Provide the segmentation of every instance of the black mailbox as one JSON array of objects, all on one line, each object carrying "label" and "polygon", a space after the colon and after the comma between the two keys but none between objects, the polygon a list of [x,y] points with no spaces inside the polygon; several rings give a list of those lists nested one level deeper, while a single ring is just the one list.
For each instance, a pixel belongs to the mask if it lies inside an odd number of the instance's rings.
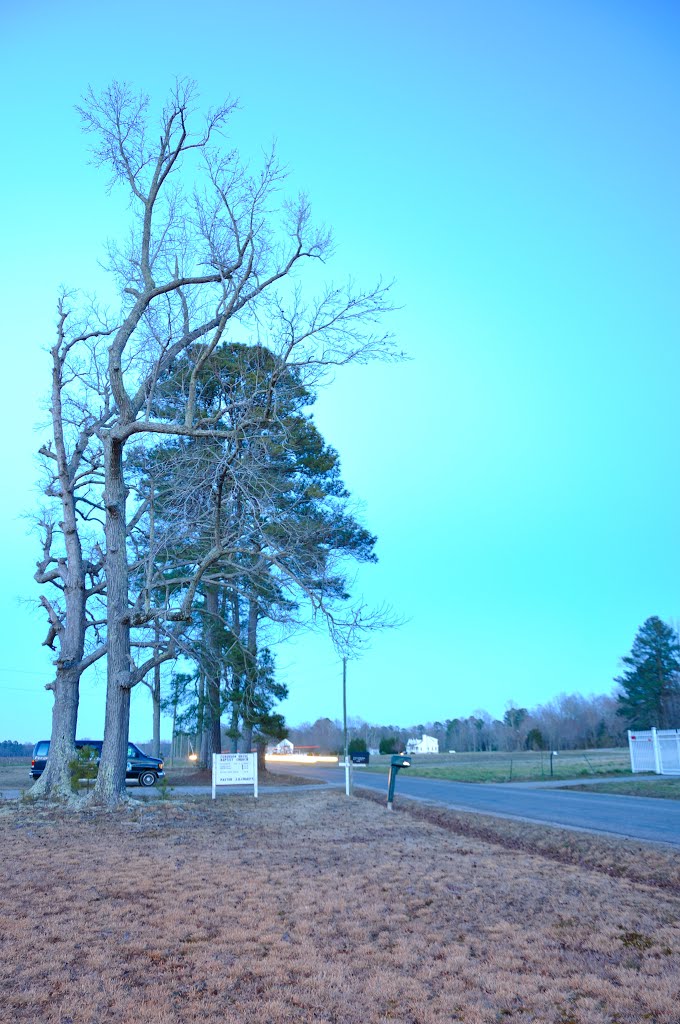
[{"label": "black mailbox", "polygon": [[396,777],[400,768],[411,767],[411,761],[409,757],[402,755],[393,755],[391,758],[388,781],[388,786],[387,809],[392,811]]}]

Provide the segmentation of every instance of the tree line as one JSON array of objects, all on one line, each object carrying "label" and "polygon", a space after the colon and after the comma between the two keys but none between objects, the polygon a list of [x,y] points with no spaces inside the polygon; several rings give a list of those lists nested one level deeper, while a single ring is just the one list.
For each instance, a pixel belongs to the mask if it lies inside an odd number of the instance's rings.
[{"label": "tree line", "polygon": [[[404,749],[407,739],[426,733],[438,739],[440,751],[472,752],[497,751],[590,749],[626,745],[628,729],[680,728],[680,638],[673,626],[654,616],[647,619],[638,630],[630,652],[622,657],[623,672],[615,678],[616,689],[609,695],[562,694],[550,701],[530,709],[509,703],[500,720],[481,708],[470,716],[416,723],[408,727],[367,723],[357,718],[349,719],[352,750],[371,749],[387,754]],[[289,737],[299,747],[317,748],[324,752],[340,752],[343,748],[343,730],[340,722],[322,718],[290,730]]]},{"label": "tree line", "polygon": [[58,297],[55,339],[51,345],[50,436],[41,447],[44,501],[37,517],[42,543],[35,576],[47,620],[46,646],[54,652],[53,707],[50,758],[33,796],[67,798],[82,676],[98,661],[105,660],[107,677],[104,740],[93,800],[112,805],[124,796],[131,689],[148,684],[154,703],[154,743],[160,742],[161,666],[182,657],[190,670],[173,681],[176,714],[188,693],[196,693],[196,724],[204,759],[220,747],[220,718],[228,714],[233,738],[282,733],[283,723],[273,708],[286,691],[277,683],[269,639],[309,624],[324,626],[342,650],[351,650],[363,631],[385,622],[384,615],[351,604],[345,561],[374,561],[374,537],[359,523],[340,475],[338,455],[319,434],[310,411],[318,389],[336,367],[377,358],[396,358],[391,339],[378,323],[390,306],[389,286],[324,283],[319,272],[332,256],[332,236],[314,223],[307,196],[284,197],[285,173],[272,149],[254,172],[225,141],[235,104],[228,102],[201,116],[193,84],[179,80],[157,115],[148,98],[116,82],[99,94],[90,91],[79,111],[95,163],[107,171],[110,189],[122,189],[130,208],[122,242],[108,244],[106,268],[118,298],[112,310],[81,292],[64,292]]},{"label": "tree line", "polygon": [[[425,733],[438,739],[440,751],[473,752],[535,750],[560,750],[620,746],[626,744],[626,727],[618,713],[618,702],[615,696],[585,696],[564,694],[547,703],[530,709],[510,705],[500,719],[480,708],[471,715],[414,723],[409,726],[389,724],[369,724],[358,718],[350,718],[348,727],[352,741],[360,741],[365,748],[387,753],[403,750],[409,738],[418,737]],[[323,718],[289,730],[289,738],[298,746],[319,747],[322,751],[339,752],[344,744],[341,722]]]},{"label": "tree line", "polygon": [[13,757],[27,757],[31,755],[33,748],[31,744],[22,743],[17,741],[7,740],[2,740],[0,743],[0,758]]}]

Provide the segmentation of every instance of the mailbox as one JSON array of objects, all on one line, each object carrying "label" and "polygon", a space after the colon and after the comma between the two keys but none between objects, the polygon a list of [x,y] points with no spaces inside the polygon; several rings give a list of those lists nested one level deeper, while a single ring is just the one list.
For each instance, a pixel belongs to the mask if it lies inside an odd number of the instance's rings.
[{"label": "mailbox", "polygon": [[387,809],[392,811],[395,784],[398,771],[402,768],[411,767],[411,761],[409,757],[402,755],[393,755],[391,758],[388,781],[388,786]]}]

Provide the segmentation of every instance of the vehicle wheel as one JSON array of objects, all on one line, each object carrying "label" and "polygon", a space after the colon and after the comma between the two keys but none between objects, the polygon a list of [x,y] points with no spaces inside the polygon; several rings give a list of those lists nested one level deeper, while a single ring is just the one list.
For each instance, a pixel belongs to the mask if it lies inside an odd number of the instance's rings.
[{"label": "vehicle wheel", "polygon": [[154,772],[150,771],[144,771],[140,773],[138,781],[140,786],[147,787],[153,786],[156,781],[156,776]]}]

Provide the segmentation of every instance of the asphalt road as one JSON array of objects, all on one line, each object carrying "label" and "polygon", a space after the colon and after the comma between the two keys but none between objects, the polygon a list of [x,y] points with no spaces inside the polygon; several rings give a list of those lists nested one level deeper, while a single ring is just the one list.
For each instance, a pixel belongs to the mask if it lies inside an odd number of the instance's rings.
[{"label": "asphalt road", "polygon": [[[395,804],[403,796],[447,806],[457,810],[477,812],[503,817],[645,841],[668,844],[680,849],[680,801],[558,789],[560,783],[472,784],[414,777],[402,769],[397,778]],[[335,767],[286,765],[285,772],[319,780],[322,784],[344,788],[344,769]],[[387,797],[387,775],[370,773],[356,767],[353,771],[354,785],[376,791]],[[175,794],[210,794],[210,787],[177,787]],[[145,789],[130,787],[130,796],[154,798],[158,795],[153,788]],[[262,794],[288,790],[301,791],[299,786],[289,787],[285,785],[262,787]],[[20,795],[19,791],[4,790],[0,798],[17,799]]]},{"label": "asphalt road", "polygon": [[[658,842],[680,847],[680,801],[558,789],[552,784],[470,784],[408,776],[408,770],[401,770],[396,781],[395,805],[401,795],[445,805],[459,810],[480,812],[505,817],[647,841]],[[286,771],[321,779],[335,785],[344,785],[344,768],[299,768],[287,765]],[[387,776],[353,769],[353,784],[387,794]]]}]

